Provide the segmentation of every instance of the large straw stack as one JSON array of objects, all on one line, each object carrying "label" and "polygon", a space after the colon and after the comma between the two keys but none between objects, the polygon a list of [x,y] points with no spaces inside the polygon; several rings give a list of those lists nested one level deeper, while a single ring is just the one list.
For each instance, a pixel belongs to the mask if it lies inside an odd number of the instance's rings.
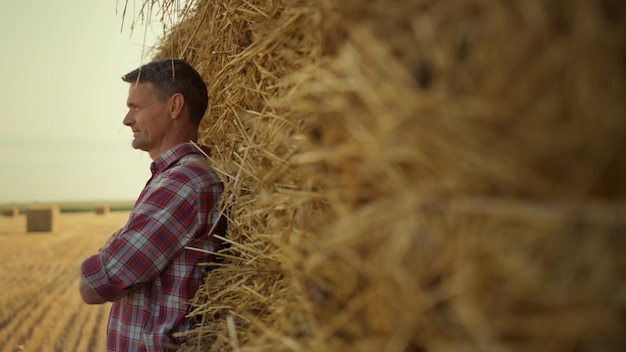
[{"label": "large straw stack", "polygon": [[2,215],[6,217],[15,217],[19,216],[19,208],[17,207],[6,207],[2,209]]},{"label": "large straw stack", "polygon": [[26,209],[27,232],[55,232],[58,228],[58,220],[60,213],[60,208],[55,205],[50,206],[32,206]]},{"label": "large straw stack", "polygon": [[108,215],[110,212],[110,205],[108,204],[100,204],[95,207],[94,211],[96,215]]},{"label": "large straw stack", "polygon": [[192,314],[201,323],[187,334],[186,351],[230,350],[255,351],[614,351],[626,349],[626,265],[625,246],[626,152],[625,5],[618,1],[542,1],[496,2],[484,0],[414,1],[375,1],[198,0],[189,15],[169,32],[155,57],[183,57],[199,68],[210,88],[211,107],[202,127],[202,140],[215,146],[212,160],[226,183],[225,205],[231,223],[225,263],[212,271],[193,302]]}]

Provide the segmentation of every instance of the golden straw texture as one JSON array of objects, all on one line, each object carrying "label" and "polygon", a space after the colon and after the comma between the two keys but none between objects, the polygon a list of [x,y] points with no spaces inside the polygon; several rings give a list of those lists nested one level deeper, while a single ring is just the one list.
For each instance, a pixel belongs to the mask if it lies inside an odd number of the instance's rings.
[{"label": "golden straw texture", "polygon": [[184,351],[620,351],[626,348],[626,258],[623,254],[626,242],[626,59],[626,5],[615,1],[532,0],[515,2],[478,0],[426,1],[350,0],[197,0],[162,41],[153,58],[182,57],[197,67],[209,86],[210,107],[201,127],[201,141],[213,146],[212,162],[227,186],[223,202],[229,219],[228,248],[192,302],[191,315],[200,323],[188,333]]}]

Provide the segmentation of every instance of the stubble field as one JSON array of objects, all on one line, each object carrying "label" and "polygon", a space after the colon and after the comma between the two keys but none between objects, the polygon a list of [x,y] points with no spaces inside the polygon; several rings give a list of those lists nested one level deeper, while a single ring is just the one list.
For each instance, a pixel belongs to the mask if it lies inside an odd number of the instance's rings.
[{"label": "stubble field", "polygon": [[26,233],[26,218],[23,214],[16,217],[0,217],[0,336],[0,352],[26,351],[105,351],[105,332],[110,304],[90,306],[83,303],[78,292],[79,268],[83,259],[96,251],[109,235],[124,224],[128,216],[127,211],[99,215],[91,212],[85,213],[62,213],[58,219],[58,226],[56,232]]}]

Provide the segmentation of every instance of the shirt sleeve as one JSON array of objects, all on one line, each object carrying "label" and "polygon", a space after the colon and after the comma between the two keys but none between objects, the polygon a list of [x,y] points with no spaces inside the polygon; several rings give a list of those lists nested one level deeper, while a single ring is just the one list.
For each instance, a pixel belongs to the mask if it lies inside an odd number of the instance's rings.
[{"label": "shirt sleeve", "polygon": [[191,241],[199,226],[197,204],[199,198],[197,192],[183,180],[175,177],[147,186],[130,216],[129,221],[120,233],[119,237],[100,253],[85,260],[81,268],[81,274],[84,280],[106,300],[113,301],[119,299],[136,285],[151,281],[166,268],[175,256]]}]

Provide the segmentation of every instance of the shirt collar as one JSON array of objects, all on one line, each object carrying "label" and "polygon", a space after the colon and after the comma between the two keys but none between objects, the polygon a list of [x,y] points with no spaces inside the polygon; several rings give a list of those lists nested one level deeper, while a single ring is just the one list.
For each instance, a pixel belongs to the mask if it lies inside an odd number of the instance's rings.
[{"label": "shirt collar", "polygon": [[[179,160],[184,156],[190,154],[203,154],[210,155],[210,148],[206,146],[187,142],[175,146],[169,149],[154,159],[150,166],[150,168],[153,174],[163,172]],[[202,151],[198,150],[199,147]]]}]

